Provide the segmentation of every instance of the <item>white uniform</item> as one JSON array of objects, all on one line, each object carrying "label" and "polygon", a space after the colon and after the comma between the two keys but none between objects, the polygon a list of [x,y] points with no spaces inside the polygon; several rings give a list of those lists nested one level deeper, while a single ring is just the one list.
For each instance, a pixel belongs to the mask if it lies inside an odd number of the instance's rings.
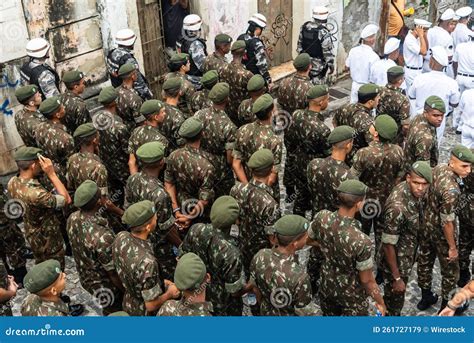
[{"label": "white uniform", "polygon": [[[427,34],[428,42],[428,47],[430,48],[436,46],[442,46],[448,51],[448,56],[452,56],[454,51],[454,46],[453,39],[450,33],[444,29],[438,26],[436,26],[429,29]],[[427,53],[424,58],[423,72],[431,71],[431,68],[429,66],[429,61],[431,57],[431,53]],[[448,67],[447,65],[446,72],[447,74],[453,77],[452,66],[452,61]]]},{"label": "white uniform", "polygon": [[453,41],[454,45],[454,50],[460,44],[469,41],[469,35],[473,33],[472,32],[467,26],[465,23],[458,23],[455,29],[452,34]]},{"label": "white uniform", "polygon": [[461,93],[467,88],[469,89],[474,88],[474,41],[470,41],[459,44],[456,49],[455,53],[453,57],[453,61],[458,63],[457,76],[456,81],[457,79]]},{"label": "white uniform", "polygon": [[459,112],[461,113],[462,125],[462,129],[461,144],[470,148],[474,148],[474,89],[468,89],[462,94],[461,99],[459,105]]},{"label": "white uniform", "polygon": [[416,38],[410,30],[406,36],[403,47],[403,53],[405,64],[405,69],[404,67],[405,75],[405,80],[408,90],[413,82],[416,76],[422,73],[423,61],[423,57],[420,53],[421,49],[420,38]]},{"label": "white uniform", "polygon": [[350,74],[353,81],[351,91],[351,103],[356,103],[358,100],[358,89],[364,84],[369,83],[370,78],[370,74],[372,66],[375,62],[379,60],[379,56],[373,51],[372,47],[364,44],[360,44],[350,50],[347,58],[345,63],[346,67],[350,68]]},{"label": "white uniform", "polygon": [[387,70],[392,67],[397,65],[396,64],[393,60],[386,58],[380,60],[375,62],[372,66],[370,76],[370,82],[374,83],[380,86],[386,86],[388,81],[387,80]]},{"label": "white uniform", "polygon": [[[410,99],[414,101],[416,107],[411,114],[423,111],[425,101],[430,96],[435,95],[443,99],[446,107],[447,113],[450,111],[450,104],[457,105],[460,99],[460,95],[458,85],[456,81],[449,77],[444,72],[438,71],[433,71],[426,73],[424,73],[416,77],[412,85],[408,90],[408,95]],[[441,126],[437,130],[438,146],[440,145],[443,138],[446,122],[446,117],[444,117]]]}]

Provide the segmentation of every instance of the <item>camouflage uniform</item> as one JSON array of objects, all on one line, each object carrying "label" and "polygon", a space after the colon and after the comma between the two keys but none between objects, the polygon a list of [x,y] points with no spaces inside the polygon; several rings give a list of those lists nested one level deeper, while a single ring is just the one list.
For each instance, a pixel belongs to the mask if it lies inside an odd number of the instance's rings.
[{"label": "camouflage uniform", "polygon": [[144,120],[143,115],[141,115],[139,111],[141,106],[143,103],[142,99],[134,89],[129,89],[122,85],[116,89],[118,94],[116,101],[117,107],[117,113],[122,119],[128,128],[130,132],[141,122]]},{"label": "camouflage uniform", "polygon": [[206,300],[212,302],[215,315],[220,316],[228,315],[231,316],[241,316],[243,305],[241,297],[233,297],[232,294],[241,291],[246,283],[240,251],[223,232],[215,228],[210,224],[195,224],[189,230],[179,250],[179,255],[181,256],[189,252],[193,252],[201,258],[206,266],[207,271],[211,276],[211,281],[206,290]]},{"label": "camouflage uniform", "polygon": [[[8,287],[8,273],[2,259],[0,257],[0,288],[6,290]],[[3,316],[13,316],[11,306],[10,300],[3,303],[0,303],[0,317]]]},{"label": "camouflage uniform", "polygon": [[156,230],[150,236],[150,241],[153,247],[154,253],[160,265],[162,274],[164,279],[172,280],[177,261],[173,249],[173,245],[165,238],[174,224],[174,220],[170,198],[168,194],[165,190],[162,182],[157,178],[149,176],[142,171],[129,177],[125,190],[125,208],[128,208],[130,205],[143,200],[151,200],[155,205],[155,209],[158,216]]},{"label": "camouflage uniform", "polygon": [[200,90],[195,92],[192,96],[191,101],[191,107],[192,113],[194,113],[202,109],[208,108],[212,106],[212,102],[208,97],[210,91],[211,90],[204,88]]},{"label": "camouflage uniform", "polygon": [[60,299],[56,302],[43,300],[38,296],[34,294],[29,294],[24,300],[21,307],[21,316],[45,316],[50,317],[69,316],[69,311],[68,306]]},{"label": "camouflage uniform", "polygon": [[241,125],[245,125],[246,124],[251,123],[257,120],[257,118],[255,114],[253,114],[252,109],[254,101],[252,98],[248,98],[250,99],[246,99],[241,102],[238,108],[238,113],[237,115],[238,121]]},{"label": "camouflage uniform", "polygon": [[168,139],[169,143],[169,152],[173,151],[180,147],[184,142],[182,138],[179,137],[178,131],[181,125],[185,120],[184,114],[176,107],[165,103],[165,112],[166,114],[164,122],[159,126],[161,133]]},{"label": "camouflage uniform", "polygon": [[[400,275],[406,286],[416,259],[419,242],[419,237],[423,224],[424,218],[423,218],[427,203],[425,198],[418,199],[413,196],[407,183],[403,182],[394,187],[385,203],[383,214],[383,230],[381,238],[382,243],[393,245],[396,252],[396,260]],[[400,316],[404,304],[405,294],[400,294],[392,292],[392,285],[393,279],[391,271],[385,257],[382,261],[382,268],[385,282],[384,293],[384,299],[387,309],[389,315]]]},{"label": "camouflage uniform", "polygon": [[64,118],[64,123],[71,136],[79,125],[89,122],[91,118],[85,102],[80,96],[75,94],[71,90],[66,90],[66,92],[61,95],[61,102],[65,109],[66,114]]},{"label": "camouflage uniform", "polygon": [[[204,66],[204,61],[207,55],[206,48],[204,45],[205,43],[199,39],[196,39],[190,44],[189,49],[186,53],[190,54],[190,58],[195,65],[198,70],[203,74]],[[202,76],[196,75],[187,75],[187,77],[196,89],[199,89],[201,86],[200,81]]]},{"label": "camouflage uniform", "polygon": [[429,123],[422,113],[413,119],[410,124],[405,144],[406,171],[410,170],[413,163],[420,160],[427,161],[433,167],[437,166],[439,156],[437,139],[436,128]]},{"label": "camouflage uniform", "polygon": [[[238,40],[245,40],[247,47],[247,58],[243,60],[248,70],[255,74],[261,74],[268,86],[272,81],[269,71],[269,64],[267,60],[267,56],[264,43],[259,37],[251,36],[247,33],[241,34],[238,38]],[[252,59],[256,59],[253,62]],[[253,55],[255,57],[250,57]]]},{"label": "camouflage uniform", "polygon": [[78,152],[69,157],[67,165],[67,186],[68,190],[74,192],[85,180],[93,180],[98,186],[101,189],[102,195],[107,195],[107,185],[108,175],[106,167],[102,163],[99,157],[93,153],[87,152]]},{"label": "camouflage uniform", "polygon": [[367,294],[360,281],[359,272],[373,268],[372,253],[372,244],[370,238],[361,231],[361,223],[354,218],[344,217],[335,212],[323,210],[316,215],[308,232],[310,238],[319,242],[325,258],[322,267],[320,293],[321,308],[325,316],[343,315],[348,316],[364,316],[368,314]]},{"label": "camouflage uniform", "polygon": [[[471,264],[470,255],[474,247],[474,174],[474,170],[471,168],[471,173],[464,180],[464,189],[462,189],[462,193],[458,208],[459,220],[459,260],[460,270],[465,273],[468,272]],[[470,275],[474,274],[474,266]]]},{"label": "camouflage uniform", "polygon": [[459,278],[459,261],[457,260],[450,262],[447,261],[449,246],[444,234],[443,226],[448,222],[452,222],[456,227],[456,211],[460,198],[461,193],[460,188],[461,179],[445,164],[441,164],[433,168],[433,179],[428,197],[428,207],[425,214],[426,224],[421,236],[420,247],[420,255],[418,261],[418,285],[423,289],[431,289],[431,285],[433,268],[436,257],[438,257],[441,269],[442,283],[441,281],[442,295],[443,299],[450,300],[450,294],[456,287],[456,283]]},{"label": "camouflage uniform", "polygon": [[279,83],[278,94],[278,102],[285,111],[291,116],[293,112],[299,109],[305,109],[307,106],[307,101],[306,94],[309,89],[313,86],[309,78],[309,77],[299,75],[295,73],[290,77],[286,78]]},{"label": "camouflage uniform", "polygon": [[45,62],[40,62],[40,60],[35,58],[30,58],[30,61],[24,64],[20,71],[21,77],[24,84],[32,84],[33,81],[31,77],[30,73],[25,73],[24,69],[25,65],[31,71],[36,68],[42,65],[43,70],[36,80],[38,81],[34,83],[40,88],[40,92],[43,100],[50,97],[60,95],[59,86],[59,76],[55,70]]},{"label": "camouflage uniform", "polygon": [[182,85],[181,90],[184,94],[180,98],[178,103],[178,107],[186,119],[192,116],[194,113],[191,106],[192,102],[192,98],[195,92],[195,88],[191,82],[185,77],[187,76],[177,72],[171,72],[165,75],[164,80],[165,81],[171,78],[179,78],[183,81]]},{"label": "camouflage uniform", "polygon": [[164,303],[160,309],[158,315],[161,316],[201,316],[213,316],[213,306],[211,302],[197,303],[192,303],[183,298],[184,299],[178,300],[169,300]]},{"label": "camouflage uniform", "polygon": [[211,70],[216,70],[219,76],[221,76],[222,71],[228,63],[227,62],[225,58],[225,56],[220,56],[215,52],[212,53],[212,54],[205,57],[203,64],[203,68],[202,73],[204,74],[207,72]]},{"label": "camouflage uniform", "polygon": [[150,242],[133,236],[131,233],[123,231],[117,234],[113,244],[113,259],[115,268],[120,279],[125,289],[125,294],[123,300],[123,310],[132,316],[143,316],[147,314],[145,302],[152,301],[158,298],[164,291],[164,284],[160,274],[160,267],[154,255]]},{"label": "camouflage uniform", "polygon": [[260,314],[266,316],[303,316],[316,315],[316,307],[312,300],[311,294],[312,294],[309,276],[305,272],[303,267],[299,265],[295,256],[289,256],[281,253],[274,249],[262,249],[256,254],[251,263],[250,270],[250,282],[257,286],[262,294],[262,301],[260,305]]},{"label": "camouflage uniform", "polygon": [[134,129],[129,139],[128,146],[128,154],[135,154],[137,149],[142,145],[149,142],[158,141],[164,145],[166,151],[168,150],[169,142],[167,138],[161,133],[158,127],[154,127],[150,125],[145,124]]},{"label": "camouflage uniform", "polygon": [[36,130],[40,123],[45,121],[47,119],[38,111],[30,111],[24,108],[19,111],[15,113],[14,117],[16,128],[25,146],[33,147],[37,146],[35,135]]},{"label": "camouflage uniform", "polygon": [[410,120],[410,103],[408,98],[403,94],[401,89],[387,83],[386,87],[381,88],[380,97],[379,103],[377,109],[377,115],[386,114],[391,116],[397,123],[399,129],[395,142],[401,146],[403,144],[404,138],[402,131],[402,125],[409,124]]}]

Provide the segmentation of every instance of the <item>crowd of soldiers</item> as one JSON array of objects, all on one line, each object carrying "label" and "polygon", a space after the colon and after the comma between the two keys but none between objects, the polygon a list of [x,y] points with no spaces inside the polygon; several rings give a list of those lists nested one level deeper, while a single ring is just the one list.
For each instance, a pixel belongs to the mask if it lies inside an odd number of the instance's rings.
[{"label": "crowd of soldiers", "polygon": [[[323,315],[367,315],[374,310],[381,315],[401,316],[407,286],[414,264],[418,262],[418,284],[423,294],[417,308],[422,311],[436,304],[439,296],[431,290],[434,261],[438,258],[442,275],[440,309],[447,307],[460,314],[467,306],[449,301],[457,285],[462,288],[470,279],[473,222],[474,158],[472,139],[473,102],[474,80],[474,33],[469,30],[466,43],[457,40],[453,68],[462,78],[462,98],[451,77],[443,71],[451,63],[445,47],[426,43],[425,22],[418,20],[404,42],[405,66],[399,58],[400,40],[392,37],[386,42],[382,61],[373,50],[378,28],[370,23],[360,31],[361,43],[350,51],[346,63],[352,77],[352,102],[328,115],[329,89],[324,80],[334,71],[333,39],[326,25],[329,10],[320,6],[312,10],[313,19],[302,26],[298,44],[298,56],[292,61],[297,72],[273,86],[261,37],[267,18],[257,13],[250,18],[248,30],[235,41],[224,33],[214,37],[215,51],[207,56],[205,41],[201,37],[201,18],[195,14],[186,16],[176,53],[168,60],[169,73],[163,77],[161,97],[153,94],[132,53],[136,37],[130,28],[116,33],[117,48],[108,53],[107,64],[112,86],[103,87],[97,99],[103,108],[91,114],[81,96],[85,88],[85,75],[76,69],[65,72],[61,79],[67,89],[60,95],[60,77],[46,62],[50,45],[42,38],[31,39],[26,48],[31,60],[21,69],[27,83],[15,91],[22,109],[15,114],[16,127],[25,145],[13,154],[20,172],[8,182],[8,192],[2,192],[2,259],[0,263],[0,302],[2,315],[11,315],[11,301],[20,286],[29,292],[20,309],[24,316],[80,316],[85,308],[65,295],[65,255],[73,256],[82,288],[100,301],[103,315],[242,316],[244,302],[254,315],[316,315],[318,300]],[[461,98],[463,143],[453,147],[447,164],[438,163],[440,128]],[[428,66],[432,71],[423,74],[413,67],[412,49],[415,44],[420,68],[429,46]],[[459,25],[466,25],[472,9],[461,8]],[[27,241],[36,265],[26,271]],[[306,266],[298,257],[303,248],[311,252]],[[442,14],[439,28],[455,16]],[[421,79],[435,72],[440,81]],[[323,122],[332,115],[334,130]],[[292,203],[293,214],[280,203]],[[24,236],[17,223],[24,221]],[[230,51],[232,62],[224,58]],[[382,80],[381,86],[369,81]]]}]

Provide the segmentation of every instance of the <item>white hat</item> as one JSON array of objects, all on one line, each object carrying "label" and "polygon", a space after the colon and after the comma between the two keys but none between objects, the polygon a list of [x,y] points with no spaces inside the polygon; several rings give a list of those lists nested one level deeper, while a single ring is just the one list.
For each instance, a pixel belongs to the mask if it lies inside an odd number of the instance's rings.
[{"label": "white hat", "polygon": [[389,38],[385,44],[384,49],[384,55],[387,55],[393,52],[399,48],[400,44],[400,40],[396,38],[392,37],[393,38]]},{"label": "white hat", "polygon": [[41,38],[34,38],[27,43],[26,48],[27,55],[31,57],[37,58],[41,58],[45,57],[50,47],[50,45],[45,39]]},{"label": "white hat", "polygon": [[433,58],[440,64],[445,67],[448,66],[449,63],[448,54],[446,50],[443,46],[435,46],[431,48],[430,47],[431,53],[431,58]]},{"label": "white hat", "polygon": [[379,28],[377,25],[373,24],[367,24],[363,29],[360,34],[360,38],[364,39],[374,35],[378,32]]},{"label": "white hat", "polygon": [[249,22],[252,22],[262,28],[265,28],[267,24],[267,20],[265,16],[263,14],[257,13],[250,17]]},{"label": "white hat", "polygon": [[430,28],[432,24],[432,23],[423,19],[414,19],[414,23],[416,26],[420,26],[424,28]]},{"label": "white hat", "polygon": [[313,19],[321,20],[325,20],[327,19],[329,15],[329,11],[327,7],[323,6],[317,6],[312,9],[312,15]]},{"label": "white hat", "polygon": [[457,10],[456,10],[455,14],[459,17],[461,18],[468,17],[470,16],[473,10],[472,9],[470,6],[464,6],[466,7],[462,7]]},{"label": "white hat", "polygon": [[444,11],[440,18],[443,21],[453,20],[455,16],[455,13],[453,9],[449,8],[448,9]]},{"label": "white hat", "polygon": [[132,46],[135,42],[137,38],[135,34],[132,30],[127,28],[128,29],[124,29],[120,30],[116,33],[115,40],[116,44],[124,46]]},{"label": "white hat", "polygon": [[184,30],[193,31],[197,31],[201,29],[202,24],[202,20],[200,16],[196,14],[188,14],[183,20],[183,28]]}]

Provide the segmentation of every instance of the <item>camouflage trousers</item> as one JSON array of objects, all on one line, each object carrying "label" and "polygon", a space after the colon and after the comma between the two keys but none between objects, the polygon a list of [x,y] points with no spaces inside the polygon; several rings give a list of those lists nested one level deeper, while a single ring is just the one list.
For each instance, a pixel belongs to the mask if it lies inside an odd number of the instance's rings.
[{"label": "camouflage trousers", "polygon": [[328,66],[320,59],[316,58],[312,58],[311,61],[312,67],[309,74],[310,79],[313,85],[321,85],[326,84],[326,75],[328,70]]},{"label": "camouflage trousers", "polygon": [[49,259],[54,259],[60,262],[62,271],[65,269],[65,243],[62,234],[61,229],[58,227],[54,229],[51,228],[44,230],[44,232],[37,231],[30,234],[26,229],[26,238],[29,243],[35,259],[35,264],[45,261]]},{"label": "camouflage trousers", "polygon": [[308,186],[308,182],[306,174],[306,168],[309,161],[302,160],[293,154],[288,154],[287,163],[285,166],[284,183],[287,193],[287,197],[286,201],[290,203],[294,202],[293,214],[304,216],[306,211],[311,209],[311,194]]},{"label": "camouflage trousers", "polygon": [[[404,305],[405,297],[405,292],[401,293],[397,293],[393,292],[392,287],[392,283],[393,281],[391,273],[387,274],[384,270],[384,300],[387,310],[387,316],[400,316],[402,309]],[[402,279],[407,286],[408,281],[408,277],[402,277]]]},{"label": "camouflage trousers", "polygon": [[24,256],[26,249],[26,245],[25,240],[20,228],[17,225],[15,221],[8,221],[8,223],[0,225],[0,231],[2,238],[0,242],[0,256],[5,257],[7,261],[10,268],[14,269],[26,266],[26,259]]},{"label": "camouflage trousers", "polygon": [[472,271],[471,274],[474,274],[474,263],[471,267],[470,255],[474,247],[474,223],[467,218],[465,219],[460,216],[459,225],[459,265],[461,271],[469,271],[470,267]]},{"label": "camouflage trousers", "polygon": [[369,237],[373,227],[373,229],[375,240],[375,254],[374,259],[377,266],[379,266],[381,261],[383,257],[383,253],[382,249],[381,238],[383,230],[383,217],[380,215],[378,215],[373,218],[364,217],[364,215],[361,215],[360,219],[362,226],[362,231]]},{"label": "camouflage trousers", "polygon": [[320,248],[316,247],[312,247],[310,250],[310,254],[308,259],[307,270],[307,274],[309,275],[311,284],[312,292],[313,296],[317,295],[319,288],[319,282],[321,274],[321,270],[322,264],[324,260],[324,257]]},{"label": "camouflage trousers", "polygon": [[331,297],[326,297],[320,294],[320,306],[324,316],[368,316],[368,306],[367,301],[355,302],[349,302]]}]

